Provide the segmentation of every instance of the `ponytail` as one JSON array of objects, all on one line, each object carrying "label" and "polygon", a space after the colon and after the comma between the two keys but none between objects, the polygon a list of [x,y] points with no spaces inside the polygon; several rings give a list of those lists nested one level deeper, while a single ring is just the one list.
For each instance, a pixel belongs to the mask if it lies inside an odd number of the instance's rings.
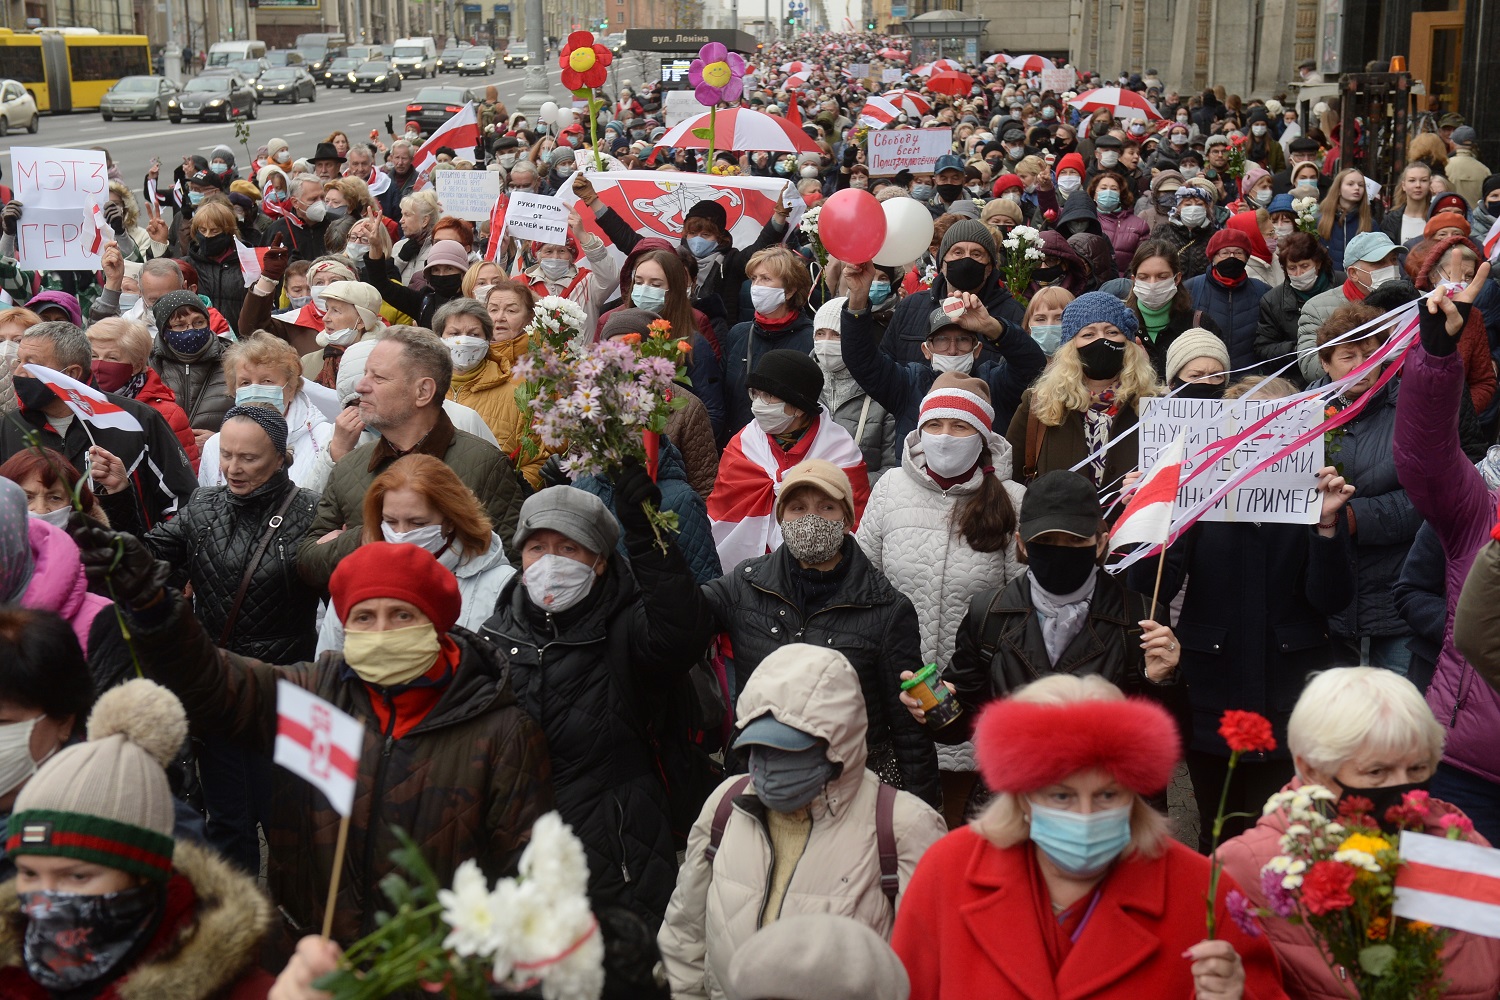
[{"label": "ponytail", "polygon": [[[1010,542],[1018,524],[1017,513],[1002,480],[991,470],[983,473],[981,486],[955,513],[959,534],[973,551],[986,553],[1003,551]],[[979,464],[982,469],[989,469],[993,460],[987,446],[980,454]]]}]

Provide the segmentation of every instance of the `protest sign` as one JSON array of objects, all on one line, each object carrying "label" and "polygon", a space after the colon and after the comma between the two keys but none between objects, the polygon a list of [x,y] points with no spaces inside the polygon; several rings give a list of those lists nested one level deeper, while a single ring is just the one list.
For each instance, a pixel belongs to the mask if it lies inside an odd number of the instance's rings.
[{"label": "protest sign", "polygon": [[[1138,432],[1140,468],[1151,468],[1160,453],[1181,436],[1185,442],[1185,456],[1176,507],[1179,512],[1205,499],[1239,470],[1254,466],[1323,419],[1321,401],[1309,398],[1278,415],[1237,447],[1227,451],[1217,445],[1287,403],[1281,400],[1208,400],[1177,398],[1143,400]],[[1202,519],[1212,521],[1312,524],[1318,520],[1321,506],[1315,477],[1324,464],[1324,441],[1319,436],[1241,483],[1204,514]],[[1198,471],[1207,462],[1210,468]]]},{"label": "protest sign", "polygon": [[709,109],[697,101],[693,89],[667,91],[663,105],[664,123],[666,128],[671,129],[681,122],[700,114],[706,113]]},{"label": "protest sign", "polygon": [[886,84],[899,83],[903,77],[903,70],[896,68],[887,68],[882,70],[882,83]]},{"label": "protest sign", "polygon": [[491,210],[500,193],[500,175],[496,172],[485,170],[446,170],[436,172],[436,192],[446,215],[477,222],[488,218]]},{"label": "protest sign", "polygon": [[871,176],[890,176],[906,169],[916,173],[932,173],[937,158],[950,152],[952,147],[952,130],[948,128],[908,129],[871,131],[868,135],[867,157]]},{"label": "protest sign", "polygon": [[851,63],[847,68],[847,72],[850,78],[857,80],[861,80],[868,77],[870,68],[868,63]]},{"label": "protest sign", "polygon": [[512,191],[510,197],[510,204],[506,214],[505,227],[508,234],[516,239],[533,240],[552,245],[565,245],[568,229],[568,208],[559,197],[534,194],[521,191]]},{"label": "protest sign", "polygon": [[69,270],[96,270],[100,265],[100,252],[89,248],[96,243],[97,227],[88,224],[92,207],[103,205],[108,199],[107,167],[103,151],[41,147],[13,147],[14,197],[26,206],[17,231],[17,262],[24,269]]},{"label": "protest sign", "polygon": [[1066,91],[1075,89],[1077,78],[1075,71],[1067,68],[1048,68],[1042,70],[1040,74],[1040,82],[1043,92],[1050,90],[1059,95]]}]

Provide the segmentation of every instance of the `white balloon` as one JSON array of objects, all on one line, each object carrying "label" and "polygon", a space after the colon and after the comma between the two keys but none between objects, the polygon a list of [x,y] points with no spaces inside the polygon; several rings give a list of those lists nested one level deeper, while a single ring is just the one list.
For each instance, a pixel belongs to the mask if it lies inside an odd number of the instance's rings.
[{"label": "white balloon", "polygon": [[881,204],[886,218],[886,237],[881,247],[874,257],[874,263],[884,266],[899,266],[909,264],[919,259],[930,247],[934,229],[932,217],[926,206],[910,197],[893,197]]},{"label": "white balloon", "polygon": [[545,124],[552,124],[556,119],[559,109],[558,105],[554,102],[548,101],[543,104],[539,110],[538,117],[539,121]]},{"label": "white balloon", "polygon": [[560,129],[568,127],[576,123],[578,117],[578,113],[575,109],[569,108],[559,108],[556,113],[556,123]]}]

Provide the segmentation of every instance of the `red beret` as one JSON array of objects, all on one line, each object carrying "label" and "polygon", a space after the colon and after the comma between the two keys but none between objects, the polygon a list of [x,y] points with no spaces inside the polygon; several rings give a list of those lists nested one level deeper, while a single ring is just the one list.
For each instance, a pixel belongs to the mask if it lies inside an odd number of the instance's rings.
[{"label": "red beret", "polygon": [[1438,231],[1444,228],[1453,228],[1458,229],[1465,235],[1469,235],[1471,227],[1467,219],[1459,213],[1445,211],[1432,216],[1424,227],[1424,237],[1428,239],[1434,239]]},{"label": "red beret", "polygon": [[1059,704],[1043,704],[1007,698],[993,701],[980,715],[974,735],[978,764],[985,783],[992,791],[1022,794],[1039,790],[1086,769],[1099,768],[1113,776],[1122,786],[1139,795],[1152,795],[1167,787],[1181,753],[1179,733],[1171,714],[1155,703],[1140,699],[1110,701],[1090,700]]},{"label": "red beret", "polygon": [[362,545],[339,563],[330,580],[329,587],[334,609],[341,624],[346,622],[350,610],[362,601],[378,598],[389,598],[405,601],[423,612],[433,623],[439,633],[449,632],[456,625],[461,609],[461,600],[455,575],[440,564],[430,552],[416,545],[404,543],[373,542]]},{"label": "red beret", "polygon": [[1242,250],[1248,255],[1253,253],[1254,249],[1249,238],[1244,232],[1231,228],[1218,230],[1210,239],[1207,248],[1207,255],[1210,261],[1220,251],[1227,248],[1237,248]]}]

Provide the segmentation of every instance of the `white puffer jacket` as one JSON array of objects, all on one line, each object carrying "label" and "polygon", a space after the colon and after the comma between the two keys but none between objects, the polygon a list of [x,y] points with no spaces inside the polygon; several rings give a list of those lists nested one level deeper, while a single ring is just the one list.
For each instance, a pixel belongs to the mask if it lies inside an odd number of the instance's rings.
[{"label": "white puffer jacket", "polygon": [[[896,915],[881,886],[876,820],[879,779],[865,767],[867,718],[858,675],[839,651],[795,643],[773,652],[753,672],[736,706],[740,728],[764,714],[828,743],[827,758],[844,766],[810,807],[813,819],[806,848],[794,868],[777,918],[827,912],[855,919],[889,940]],[[658,939],[674,1000],[724,1000],[722,981],[737,949],[762,926],[761,914],[770,880],[774,855],[761,804],[749,786],[735,801],[716,855],[710,863],[706,854],[715,812],[738,778],[729,778],[710,795],[690,833],[685,858]],[[897,905],[922,854],[947,832],[942,816],[916,796],[899,790],[891,813],[899,880]]]},{"label": "white puffer jacket", "polygon": [[[915,607],[919,619],[923,660],[945,670],[955,650],[957,634],[973,595],[992,588],[1002,588],[1026,571],[1017,558],[1013,537],[999,552],[975,552],[955,529],[954,516],[964,499],[979,491],[983,473],[977,470],[969,481],[944,491],[928,476],[919,429],[906,436],[901,470],[891,470],[876,483],[855,537],[871,561]],[[1000,435],[988,432],[988,445],[993,474],[1001,479],[1018,515],[1025,488],[1012,480],[1011,445]],[[939,746],[940,767],[944,770],[975,770],[971,743],[951,747]]]}]

